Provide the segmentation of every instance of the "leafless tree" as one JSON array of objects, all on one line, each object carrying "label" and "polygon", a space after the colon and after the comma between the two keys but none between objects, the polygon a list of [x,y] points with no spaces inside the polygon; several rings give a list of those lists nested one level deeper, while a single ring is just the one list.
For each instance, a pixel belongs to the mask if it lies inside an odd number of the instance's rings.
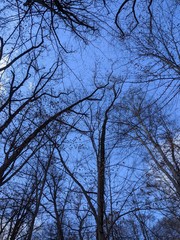
[{"label": "leafless tree", "polygon": [[[137,89],[135,90],[131,90],[127,93],[121,106],[119,121],[122,125],[124,129],[122,133],[124,138],[128,139],[131,146],[135,145],[139,149],[144,149],[144,158],[147,164],[149,170],[146,174],[149,179],[149,183],[147,183],[147,186],[150,191],[151,187],[160,190],[158,191],[165,194],[163,198],[160,193],[159,201],[163,203],[163,200],[172,199],[172,205],[176,206],[176,199],[179,199],[179,189],[180,185],[179,178],[179,127],[177,123],[173,120],[168,115],[164,110],[154,103],[153,99],[148,98],[147,93]],[[168,204],[166,209],[168,209]],[[177,214],[178,217],[178,211]]]},{"label": "leafless tree", "polygon": [[[114,115],[116,111],[116,102],[119,102],[123,83],[113,79],[102,92],[99,98],[99,101],[83,105],[84,110],[86,113],[74,126],[74,130],[76,134],[68,136],[62,148],[56,139],[52,141],[57,151],[55,155],[57,159],[59,159],[67,174],[74,182],[77,187],[77,191],[83,198],[80,203],[75,204],[79,207],[77,208],[88,205],[85,211],[82,208],[82,214],[78,213],[79,218],[87,221],[86,217],[88,213],[94,218],[92,221],[96,227],[97,234],[96,239],[110,239],[111,236],[117,221],[123,216],[127,215],[130,213],[140,211],[146,208],[146,206],[137,207],[130,204],[130,200],[137,187],[137,183],[129,182],[130,172],[133,168],[126,166],[129,170],[126,172],[127,176],[123,178],[122,186],[118,190],[108,182],[112,177],[111,175],[113,170],[110,170],[111,166],[112,165],[125,173],[126,164],[122,163],[122,159],[117,158],[117,164],[112,154],[117,154],[121,139],[116,133],[116,127],[118,130],[118,123],[114,121]],[[68,151],[67,150],[66,144],[70,145],[71,136],[72,136],[72,143],[76,146],[74,150]],[[76,159],[73,151],[78,151],[81,157]],[[121,191],[124,191],[121,201],[118,200]],[[115,173],[116,179],[116,185],[120,180]],[[124,185],[129,186],[129,190],[125,190]],[[88,144],[81,143],[80,139]],[[81,231],[82,227],[79,227],[79,231]],[[95,169],[91,167],[92,163]],[[111,213],[113,217],[110,220]],[[113,214],[116,210],[116,215]],[[84,223],[84,228],[87,226]],[[73,189],[70,191],[73,193]]]},{"label": "leafless tree", "polygon": [[158,101],[161,101],[163,106],[167,105],[171,101],[174,99],[178,99],[179,91],[179,74],[180,76],[179,59],[180,52],[179,45],[178,26],[180,22],[178,16],[179,8],[179,4],[175,1],[171,2],[167,1],[162,1],[162,4],[158,3],[153,8],[154,14],[152,20],[152,30],[150,31],[144,26],[140,27],[139,31],[134,32],[127,41],[129,50],[131,53],[132,59],[129,63],[132,67],[131,75],[129,77],[131,80],[133,75],[135,79],[129,82],[136,83],[142,87],[147,89],[153,92],[152,95],[157,96],[153,98]]}]

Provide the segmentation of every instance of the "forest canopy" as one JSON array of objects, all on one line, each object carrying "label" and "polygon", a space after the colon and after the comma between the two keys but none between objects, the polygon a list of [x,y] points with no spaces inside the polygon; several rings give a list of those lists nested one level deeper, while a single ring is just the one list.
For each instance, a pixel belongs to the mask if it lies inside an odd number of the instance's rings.
[{"label": "forest canopy", "polygon": [[0,154],[0,240],[39,240],[43,239],[64,240],[119,240],[123,239],[170,240],[180,238],[180,214],[179,210],[180,190],[180,132],[179,117],[180,63],[179,12],[180,8],[179,1],[157,0],[92,1],[88,0],[13,0],[0,2]]}]

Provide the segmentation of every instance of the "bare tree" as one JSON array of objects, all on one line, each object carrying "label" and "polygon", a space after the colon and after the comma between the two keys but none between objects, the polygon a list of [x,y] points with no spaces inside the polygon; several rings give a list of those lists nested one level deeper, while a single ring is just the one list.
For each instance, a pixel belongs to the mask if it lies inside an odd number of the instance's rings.
[{"label": "bare tree", "polygon": [[[134,183],[130,181],[131,172],[133,168],[129,167],[127,173],[126,171],[127,176],[123,178],[122,186],[118,189],[114,187],[108,181],[112,178],[113,170],[109,171],[111,165],[118,169],[117,173],[122,167],[122,171],[125,175],[125,164],[121,164],[122,159],[115,160],[114,154],[118,154],[118,148],[120,147],[121,139],[116,132],[116,127],[118,130],[118,123],[114,123],[114,115],[116,111],[116,102],[119,102],[123,83],[112,80],[109,86],[102,90],[102,94],[98,101],[90,104],[82,105],[86,114],[82,116],[82,120],[75,123],[74,127],[75,135],[71,133],[61,148],[57,140],[52,141],[56,149],[57,153],[55,154],[56,158],[60,160],[66,172],[74,182],[77,187],[77,192],[85,197],[77,204],[82,207],[88,205],[86,210],[82,209],[82,213],[77,215],[80,220],[88,220],[88,218],[86,219],[88,213],[94,218],[92,222],[96,225],[97,239],[110,239],[112,232],[115,233],[115,226],[118,220],[130,213],[146,209],[146,205],[139,207],[130,204],[131,195],[136,191],[137,186],[137,182]],[[67,151],[66,144],[70,145],[71,141],[70,140],[72,136],[72,143],[78,146],[78,154],[82,155],[79,160],[74,157],[74,153],[77,149]],[[114,174],[118,185],[120,180],[115,172]],[[82,238],[82,228],[80,224],[79,229],[79,233]],[[81,140],[88,143],[87,145],[76,142]],[[118,197],[122,194],[122,198],[119,202]],[[124,186],[129,187],[129,190],[125,190]],[[71,193],[75,192],[72,188]],[[116,211],[116,215],[112,214]],[[86,227],[85,222],[83,227]],[[93,165],[95,169],[90,166]]]},{"label": "bare tree", "polygon": [[179,62],[179,52],[180,54],[179,43],[178,29],[179,21],[178,14],[179,10],[179,6],[176,1],[170,3],[169,1],[162,1],[162,5],[158,4],[157,8],[153,7],[154,14],[152,20],[152,30],[150,31],[144,26],[140,27],[140,30],[131,35],[130,39],[127,42],[129,46],[129,50],[131,51],[132,59],[130,65],[132,64],[132,69],[131,73],[134,77],[135,81],[130,81],[136,83],[142,87],[152,91],[152,95],[157,96],[153,98],[158,101],[159,100],[161,101],[163,106],[167,105],[173,98],[177,99],[179,92],[179,77],[180,73]]},{"label": "bare tree", "polygon": [[[43,193],[43,199],[45,200],[40,203],[45,211],[45,215],[47,215],[47,218],[51,218],[54,225],[55,234],[58,240],[59,239],[63,240],[65,239],[64,235],[65,231],[65,223],[67,220],[65,219],[68,213],[66,213],[67,204],[68,204],[70,196],[70,190],[71,182],[69,186],[68,185],[67,179],[65,179],[65,174],[61,165],[57,163],[53,153],[53,159],[50,166],[46,180],[46,188],[44,192]],[[67,227],[66,225],[66,229],[67,231]],[[65,186],[66,184],[68,187]]]},{"label": "bare tree", "polygon": [[177,196],[179,198],[180,189],[179,174],[179,126],[161,108],[145,95],[148,93],[137,89],[135,90],[131,90],[124,99],[124,101],[121,106],[121,116],[118,122],[124,125],[124,129],[122,133],[124,137],[129,139],[130,143],[133,144],[137,143],[139,147],[143,147],[147,155],[145,159],[149,161],[148,165],[151,170],[150,170],[149,174],[153,176],[154,180],[154,186],[159,187],[163,192],[164,190],[166,196],[174,198],[174,202]]},{"label": "bare tree", "polygon": [[[25,237],[27,233],[28,226],[32,219],[32,214],[34,206],[35,198],[35,194],[36,188],[34,187],[34,183],[31,178],[27,179],[26,179],[24,184],[22,183],[15,182],[15,184],[11,183],[9,185],[9,189],[4,188],[1,192],[1,213],[3,213],[1,216],[1,231],[0,235],[2,239],[17,239],[20,237]],[[19,180],[20,182],[20,177]]]}]

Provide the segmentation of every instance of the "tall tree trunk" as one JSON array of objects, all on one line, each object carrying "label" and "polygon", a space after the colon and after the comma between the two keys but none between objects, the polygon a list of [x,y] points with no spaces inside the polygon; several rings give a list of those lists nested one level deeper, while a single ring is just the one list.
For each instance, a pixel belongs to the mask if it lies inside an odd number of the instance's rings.
[{"label": "tall tree trunk", "polygon": [[108,118],[106,113],[105,115],[104,121],[103,123],[101,136],[99,144],[98,164],[98,190],[97,195],[98,211],[98,215],[97,220],[98,218],[97,227],[97,239],[99,240],[103,240],[105,239],[103,226],[104,224],[104,205],[105,205],[104,201],[105,183],[105,145],[106,127],[107,122]]}]

